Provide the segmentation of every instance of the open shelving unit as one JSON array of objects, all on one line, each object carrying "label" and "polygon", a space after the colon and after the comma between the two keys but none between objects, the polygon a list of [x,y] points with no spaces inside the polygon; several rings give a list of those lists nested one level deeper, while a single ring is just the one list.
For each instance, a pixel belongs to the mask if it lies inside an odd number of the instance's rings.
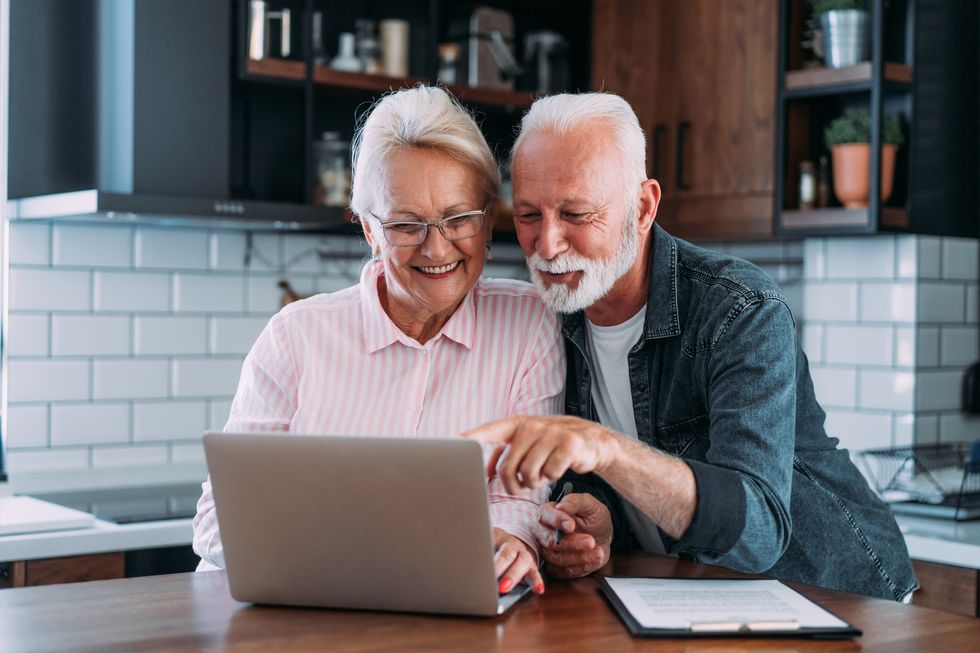
[{"label": "open shelving unit", "polygon": [[[892,6],[887,24],[893,33],[886,35],[886,9],[882,2],[871,2],[871,60],[837,69],[821,66],[803,67],[802,51],[794,45],[800,41],[807,4],[802,0],[781,0],[779,81],[777,131],[776,232],[785,234],[874,233],[883,228],[905,230],[909,226],[907,196],[909,171],[907,149],[902,151],[896,164],[894,190],[884,203],[881,198],[881,157],[884,115],[899,115],[906,129],[911,124],[913,71],[908,40],[914,15],[914,0]],[[800,164],[807,159],[816,165],[821,156],[832,157],[823,142],[823,130],[831,120],[852,107],[868,108],[871,113],[870,189],[867,209],[844,208],[837,203],[831,190],[829,206],[800,209],[798,186]],[[906,21],[896,22],[899,13]]]},{"label": "open shelving unit", "polygon": [[[231,155],[234,196],[302,205],[313,205],[316,162],[313,146],[323,131],[339,132],[340,138],[350,143],[356,125],[377,98],[393,90],[436,82],[438,44],[447,40],[460,42],[457,32],[460,16],[467,17],[477,4],[463,0],[430,0],[414,3],[385,0],[268,0],[269,10],[291,9],[293,52],[284,58],[274,51],[268,58],[252,59],[247,55],[249,0],[229,0],[234,5]],[[405,78],[340,70],[314,63],[312,43],[313,11],[323,12],[325,56],[333,56],[339,33],[353,30],[355,19],[402,18],[410,23],[409,75]],[[592,0],[495,0],[493,6],[513,14],[515,49],[523,34],[545,29],[562,33],[570,44],[569,59],[573,88],[588,88],[591,62],[591,26],[575,17],[591,14]],[[534,92],[452,84],[444,87],[472,111],[493,150],[501,157],[509,150],[520,117],[536,98]],[[359,233],[360,227],[350,224],[350,213],[339,207],[322,207],[325,217],[324,232]],[[510,222],[503,214],[496,228],[506,234]]]},{"label": "open shelving unit", "polygon": [[[977,6],[973,3],[944,3],[920,0],[870,0],[871,60],[839,69],[805,64],[801,42],[809,6],[806,0],[781,0],[778,77],[775,232],[785,236],[860,234],[895,232],[976,237],[978,198],[975,173],[978,160]],[[823,128],[849,108],[866,108],[871,112],[870,187],[867,209],[844,209],[831,192],[828,207],[799,208],[799,169],[805,159],[817,164],[821,156],[832,157],[823,140]],[[906,141],[897,150],[893,191],[887,200],[880,198],[884,116],[899,116]]]}]

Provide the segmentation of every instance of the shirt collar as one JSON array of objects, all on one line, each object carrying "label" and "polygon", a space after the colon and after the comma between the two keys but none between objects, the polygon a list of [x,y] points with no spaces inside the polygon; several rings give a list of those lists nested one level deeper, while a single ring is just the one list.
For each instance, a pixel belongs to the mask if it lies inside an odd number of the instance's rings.
[{"label": "shirt collar", "polygon": [[[398,328],[383,309],[378,292],[378,281],[384,272],[383,264],[379,262],[369,262],[362,270],[359,285],[363,331],[364,348],[367,353],[373,353],[398,342],[408,347],[420,349],[425,347],[444,336],[458,343],[468,349],[473,349],[476,335],[476,307],[474,301],[475,288],[468,292],[459,306],[437,335],[424,346],[411,338]],[[477,286],[481,283],[478,279]]]}]

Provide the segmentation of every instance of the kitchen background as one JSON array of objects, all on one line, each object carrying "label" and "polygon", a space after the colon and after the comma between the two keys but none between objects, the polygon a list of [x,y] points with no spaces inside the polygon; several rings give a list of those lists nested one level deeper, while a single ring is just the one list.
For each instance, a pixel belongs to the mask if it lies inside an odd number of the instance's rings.
[{"label": "kitchen background", "polygon": [[[756,262],[778,282],[794,312],[828,430],[849,451],[974,441],[980,419],[963,410],[963,371],[978,360],[978,228],[980,224],[980,6],[973,0],[402,0],[0,0],[0,21],[9,8],[9,95],[5,179],[10,200],[3,225],[2,384],[0,494],[39,494],[109,519],[80,530],[0,537],[0,586],[29,583],[32,563],[62,567],[50,582],[186,570],[196,564],[187,542],[199,483],[206,473],[201,433],[224,426],[244,357],[266,322],[289,296],[337,290],[354,283],[368,251],[345,209],[349,187],[349,144],[358,117],[386,90],[422,83],[442,83],[474,111],[495,152],[507,153],[520,118],[535,96],[566,90],[602,89],[622,94],[634,107],[647,136],[649,172],[664,188],[657,221],[674,235]],[[923,587],[916,602],[977,616],[980,558],[978,523],[901,521]],[[506,191],[488,276],[527,277],[509,220]],[[866,157],[849,173],[843,167],[847,154]]]}]

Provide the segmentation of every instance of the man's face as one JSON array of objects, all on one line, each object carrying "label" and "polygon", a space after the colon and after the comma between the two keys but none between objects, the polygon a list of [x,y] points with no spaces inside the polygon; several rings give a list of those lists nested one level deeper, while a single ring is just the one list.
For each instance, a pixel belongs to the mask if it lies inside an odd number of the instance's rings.
[{"label": "man's face", "polygon": [[512,164],[515,227],[534,282],[551,310],[568,313],[586,309],[602,299],[635,261],[639,245],[635,199],[631,202],[623,179],[621,159],[601,123],[561,136],[546,131],[527,134]]}]

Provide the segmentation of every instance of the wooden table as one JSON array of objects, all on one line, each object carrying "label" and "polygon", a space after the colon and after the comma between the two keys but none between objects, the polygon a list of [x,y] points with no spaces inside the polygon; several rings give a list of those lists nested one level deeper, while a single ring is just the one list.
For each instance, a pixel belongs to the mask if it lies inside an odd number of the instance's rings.
[{"label": "wooden table", "polygon": [[[0,651],[271,651],[337,650],[350,651],[550,651],[569,653],[576,651],[711,651],[761,649],[777,651],[980,651],[980,619],[800,585],[792,586],[864,631],[864,636],[855,640],[818,641],[799,639],[699,639],[642,640],[632,638],[597,590],[597,584],[592,577],[569,583],[552,583],[544,596],[526,598],[503,617],[491,619],[251,606],[231,600],[224,571],[0,590]],[[729,570],[656,556],[626,556],[618,558],[603,570],[605,574],[719,578],[745,577]]]}]

